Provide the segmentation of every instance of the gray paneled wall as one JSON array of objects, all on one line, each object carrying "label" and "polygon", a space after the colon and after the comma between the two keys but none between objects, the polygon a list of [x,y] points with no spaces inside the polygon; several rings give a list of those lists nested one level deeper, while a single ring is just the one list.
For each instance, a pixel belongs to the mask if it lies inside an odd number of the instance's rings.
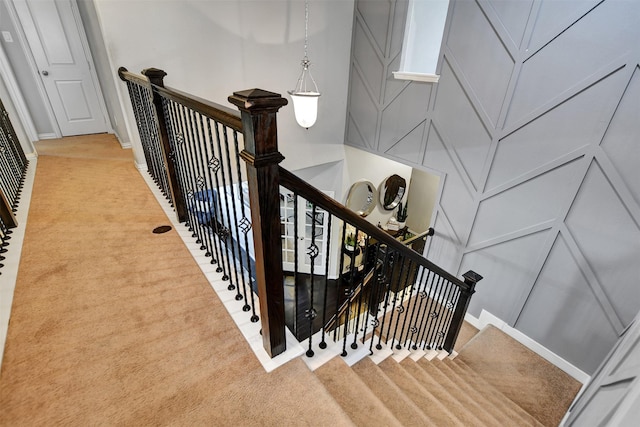
[{"label": "gray paneled wall", "polygon": [[472,300],[470,312],[477,317],[484,308],[588,373],[592,373],[640,309],[640,76],[640,2],[629,0],[517,0],[451,0],[439,66],[440,80],[437,84],[393,80],[392,73],[399,64],[407,1],[359,0],[356,5],[346,143],[411,165],[437,170],[444,174],[442,197],[433,220],[436,234],[427,256],[458,275],[470,268],[485,276]]}]

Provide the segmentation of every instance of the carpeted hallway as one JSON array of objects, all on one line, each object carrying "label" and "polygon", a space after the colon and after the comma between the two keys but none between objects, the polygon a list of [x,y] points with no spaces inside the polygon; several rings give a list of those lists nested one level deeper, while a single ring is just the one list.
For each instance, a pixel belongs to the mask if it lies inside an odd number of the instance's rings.
[{"label": "carpeted hallway", "polygon": [[79,425],[231,425],[235,426],[364,425],[431,425],[448,426],[557,425],[580,387],[579,383],[492,327],[480,332],[466,325],[459,344],[460,354],[455,360],[404,359],[399,363],[390,357],[377,366],[367,357],[349,368],[339,356],[312,373],[299,358],[270,373],[265,372],[175,230],[165,234],[152,234],[152,229],[169,222],[134,165],[130,150],[121,150],[112,135],[97,135],[41,142],[33,194],[0,379],[0,426]]},{"label": "carpeted hallway", "polygon": [[168,221],[135,167],[130,150],[121,150],[112,135],[96,135],[40,143],[37,171],[0,379],[0,426],[73,425],[350,425],[349,419],[300,359],[267,375],[174,230],[165,234],[152,234],[152,229]]}]

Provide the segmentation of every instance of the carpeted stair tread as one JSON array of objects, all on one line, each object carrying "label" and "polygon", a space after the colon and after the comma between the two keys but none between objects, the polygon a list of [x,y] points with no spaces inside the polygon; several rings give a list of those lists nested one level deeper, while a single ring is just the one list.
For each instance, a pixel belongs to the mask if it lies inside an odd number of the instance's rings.
[{"label": "carpeted stair tread", "polygon": [[421,384],[414,378],[394,360],[391,358],[387,358],[378,365],[383,372],[402,390],[404,394],[408,397],[433,421],[433,425],[438,426],[465,426],[465,424],[459,419],[434,396],[428,389],[437,386],[436,384]]},{"label": "carpeted stair tread", "polygon": [[[474,371],[490,383],[498,390],[532,415],[544,425],[557,426],[563,417],[581,387],[580,383],[558,368],[498,329],[489,325],[466,344],[458,357]],[[510,363],[503,363],[507,359]]]},{"label": "carpeted stair tread", "polygon": [[398,386],[386,376],[382,370],[368,357],[366,357],[352,367],[353,370],[360,378],[376,395],[387,407],[404,426],[420,426],[433,425],[433,422],[428,417],[412,400],[408,398]]},{"label": "carpeted stair tread", "polygon": [[314,372],[325,387],[351,419],[357,425],[403,426],[402,424],[376,395],[340,357],[335,357]]},{"label": "carpeted stair tread", "polygon": [[478,406],[491,414],[499,423],[499,425],[507,425],[515,422],[519,425],[535,425],[536,423],[531,416],[503,395],[496,390],[489,384],[479,379],[475,379],[469,374],[459,375],[457,370],[452,368],[457,365],[451,361],[441,361],[437,359],[430,361],[422,358],[418,363],[420,367],[427,371],[440,381],[449,380],[449,387],[457,387],[466,396],[474,402]]},{"label": "carpeted stair tread", "polygon": [[442,363],[439,359],[430,362],[425,359],[421,359],[414,363],[411,359],[406,359],[400,364],[418,379],[422,378],[426,375],[431,381],[441,385],[441,388],[432,391],[442,402],[446,402],[450,399],[455,399],[455,404],[447,404],[447,408],[456,409],[456,415],[460,411],[472,417],[472,420],[487,426],[502,426],[507,420],[493,414],[490,407],[480,405],[469,395],[467,390],[461,389],[458,385],[436,368],[429,369],[429,364]]}]

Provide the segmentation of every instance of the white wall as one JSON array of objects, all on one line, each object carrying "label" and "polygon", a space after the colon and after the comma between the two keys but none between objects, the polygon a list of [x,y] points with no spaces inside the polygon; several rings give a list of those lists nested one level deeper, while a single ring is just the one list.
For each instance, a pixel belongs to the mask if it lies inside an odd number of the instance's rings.
[{"label": "white wall", "polygon": [[[144,1],[94,0],[114,78],[118,67],[123,66],[134,73],[150,67],[163,68],[168,73],[165,84],[228,106],[226,98],[235,91],[257,87],[286,95],[286,91],[293,88],[301,69],[300,64],[303,54],[304,26],[304,2],[295,0],[161,1]],[[293,170],[342,159],[353,8],[353,0],[330,0],[310,3],[309,42],[309,57],[312,62],[311,69],[321,91],[319,116],[316,125],[306,130],[296,125],[291,105],[283,108],[278,115],[280,150],[286,158],[283,165]],[[123,83],[117,80],[116,86],[125,105],[130,131],[135,125]],[[137,162],[144,162],[137,135],[134,130],[132,140]]]}]

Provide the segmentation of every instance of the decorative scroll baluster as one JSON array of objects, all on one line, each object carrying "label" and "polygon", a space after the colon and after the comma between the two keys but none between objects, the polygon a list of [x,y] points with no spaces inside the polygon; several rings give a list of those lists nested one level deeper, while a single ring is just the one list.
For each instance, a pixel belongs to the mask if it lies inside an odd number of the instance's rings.
[{"label": "decorative scroll baluster", "polygon": [[322,314],[321,340],[319,344],[319,348],[324,349],[328,346],[325,341],[325,332],[327,305],[327,301],[329,285],[329,269],[330,263],[328,257],[330,253],[331,236],[332,222],[333,215],[328,215],[328,231],[326,244],[325,248],[325,252],[327,259],[325,262],[325,277],[323,305],[322,311],[323,315]]},{"label": "decorative scroll baluster", "polygon": [[427,311],[426,333],[425,340],[425,348],[430,351],[432,348],[433,337],[435,329],[435,324],[439,315],[437,308],[437,299],[440,294],[441,289],[444,281],[443,277],[439,276],[437,282],[436,287],[431,289],[429,305]]},{"label": "decorative scroll baluster", "polygon": [[315,233],[316,219],[316,205],[312,204],[311,238],[311,242],[307,252],[310,259],[310,288],[309,309],[305,312],[305,316],[308,320],[309,324],[309,330],[308,349],[306,353],[307,357],[313,357],[314,353],[312,349],[313,325],[315,319],[317,315],[317,313],[314,307],[314,298],[315,260],[318,255],[318,249],[315,243],[316,231]]},{"label": "decorative scroll baluster", "polygon": [[235,151],[235,159],[237,170],[237,174],[239,186],[240,199],[240,203],[243,209],[243,217],[240,222],[240,225],[244,235],[245,248],[247,264],[247,269],[249,276],[250,288],[249,290],[250,304],[247,302],[246,287],[243,276],[243,285],[245,304],[243,307],[243,311],[252,311],[251,321],[256,322],[259,320],[256,314],[255,309],[253,282],[254,278],[251,272],[252,272],[249,242],[248,238],[248,234],[252,226],[250,219],[244,215],[244,207],[245,205],[244,192],[241,187],[243,181],[242,177],[242,173],[240,165],[240,154],[238,138],[238,134],[234,129],[233,136]]}]

